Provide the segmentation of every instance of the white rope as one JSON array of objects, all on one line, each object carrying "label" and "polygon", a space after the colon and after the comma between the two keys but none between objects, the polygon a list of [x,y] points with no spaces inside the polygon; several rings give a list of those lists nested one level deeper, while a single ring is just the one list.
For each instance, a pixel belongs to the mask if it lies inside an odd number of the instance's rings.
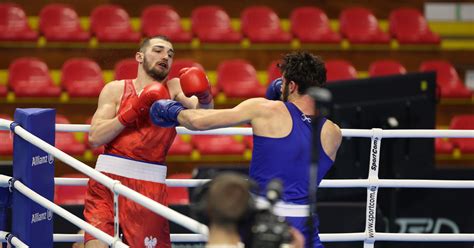
[{"label": "white rope", "polygon": [[361,241],[365,240],[366,235],[363,231],[359,233],[346,233],[342,234],[336,233],[331,233],[325,234],[323,233],[319,234],[320,238],[322,242],[342,242],[357,241]]},{"label": "white rope", "polygon": [[[379,179],[373,182],[376,182],[380,188],[451,188],[455,189],[474,188],[474,180],[427,180],[405,179]],[[322,188],[365,188],[370,185],[368,179],[323,179],[319,187]],[[196,187],[209,181],[211,179],[167,179],[166,182],[167,186],[172,187]],[[83,186],[87,185],[89,178],[63,178],[56,177],[54,180],[56,185]]]},{"label": "white rope", "polygon": [[[474,138],[474,130],[443,130],[435,129],[437,130],[423,129],[405,129],[401,130],[382,130],[382,138],[435,138],[439,137],[452,138]],[[233,127],[202,131],[193,131],[180,126],[176,128],[178,134],[206,135],[210,134],[219,135],[252,135],[252,129],[248,127]],[[56,124],[56,131],[65,132],[89,132],[90,128],[90,125],[84,124]],[[344,137],[363,137],[367,138],[372,137],[373,131],[370,129],[341,129],[342,135]],[[0,130],[9,130],[9,128],[11,121],[0,118]]]},{"label": "white rope", "polygon": [[200,233],[206,235],[208,234],[208,227],[187,216],[183,215],[178,212],[168,208],[138,193],[123,185],[117,185],[119,182],[108,177],[60,150],[30,133],[18,125],[14,129],[15,133],[27,141],[45,151],[79,171],[86,175],[103,184],[114,192],[122,193],[126,197],[133,201],[143,203],[145,207],[158,214],[196,233]]},{"label": "white rope", "polygon": [[[415,129],[411,130],[407,129],[402,130],[382,130],[382,138],[436,138],[440,137],[451,138],[474,138],[474,130],[445,130]],[[225,128],[203,131],[193,131],[180,126],[176,128],[178,134],[207,135],[207,134],[220,135],[252,135],[252,129],[248,127],[235,127]],[[372,129],[341,129],[342,135],[344,137],[363,137],[367,138],[372,137],[373,133]],[[73,132],[89,132],[89,125],[75,124],[56,124],[56,131]]]},{"label": "white rope", "polygon": [[379,187],[386,188],[455,188],[459,189],[466,188],[474,188],[474,180],[413,180],[407,179],[403,180],[387,179],[379,180]]},{"label": "white rope", "polygon": [[[97,238],[102,241],[110,245],[114,244],[118,247],[128,247],[128,246],[119,241],[117,241],[111,236],[74,215],[69,212],[61,207],[45,198],[34,191],[30,189],[26,186],[20,181],[14,181],[13,187],[21,193],[26,196],[33,201],[50,210],[77,226],[89,233],[93,234]],[[4,185],[5,181],[10,181],[11,177],[0,175],[0,180],[2,181],[2,185]]]},{"label": "white rope", "polygon": [[[412,233],[387,233],[377,232],[375,241],[395,241],[428,242],[470,242],[474,241],[474,233],[450,234],[430,234],[422,233],[418,234]],[[361,232],[357,233],[323,233],[319,234],[322,242],[340,242],[361,241],[365,240],[365,233]],[[170,234],[171,242],[206,242],[207,240],[205,236],[200,234]],[[84,238],[84,234],[54,234],[53,237],[54,242],[83,242]]]},{"label": "white rope", "polygon": [[[15,236],[13,236],[10,241],[13,246],[17,248],[29,248],[29,246],[24,243],[19,239]],[[3,231],[0,231],[0,238],[1,242],[7,242],[7,236],[12,235],[11,233]]]},{"label": "white rope", "polygon": [[[474,138],[474,130],[443,130],[435,129],[437,130],[423,129],[406,129],[402,130],[382,130],[382,138],[435,138],[439,137],[452,138]],[[248,136],[252,135],[252,129],[248,127],[234,127],[224,128],[202,131],[193,131],[180,126],[176,128],[178,134],[205,135],[244,135]],[[56,131],[69,132],[88,132],[91,125],[75,124],[56,124]],[[342,135],[344,137],[363,137],[367,138],[372,137],[373,133],[372,129],[341,129]]]},{"label": "white rope", "polygon": [[413,233],[383,233],[377,232],[376,240],[381,241],[399,241],[403,240],[404,242],[408,242],[412,241],[417,242],[474,242],[474,233],[469,233],[447,234],[433,234],[419,233],[421,234]]},{"label": "white rope", "polygon": [[[209,179],[166,179],[166,185],[170,187],[196,187],[201,185],[211,180]],[[55,184],[58,185],[79,186],[84,186],[88,184],[89,178],[75,178],[56,177],[54,180]]]},{"label": "white rope", "polygon": [[57,233],[53,234],[53,242],[84,242],[84,234],[55,234]]},{"label": "white rope", "polygon": [[9,130],[10,125],[12,122],[12,121],[0,118],[0,130]]},{"label": "white rope", "polygon": [[[170,234],[170,238],[171,242],[206,242],[207,240],[206,236],[205,236],[201,234]],[[84,235],[82,234],[53,234],[53,241],[56,242],[84,242]]]},{"label": "white rope", "polygon": [[[474,138],[474,130],[443,130],[435,129],[437,130],[423,129],[405,129],[401,130],[382,130],[382,138],[439,138],[443,137],[450,138]],[[372,137],[373,133],[372,129],[366,129],[368,130],[360,129],[341,129],[342,136],[347,137],[363,137],[367,138]]]}]

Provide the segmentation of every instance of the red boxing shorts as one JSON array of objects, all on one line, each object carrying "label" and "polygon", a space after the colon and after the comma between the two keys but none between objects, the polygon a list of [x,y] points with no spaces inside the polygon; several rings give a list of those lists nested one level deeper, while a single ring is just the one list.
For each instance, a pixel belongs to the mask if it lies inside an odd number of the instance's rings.
[{"label": "red boxing shorts", "polygon": [[[165,182],[166,174],[166,167],[161,165],[152,164],[106,155],[101,155],[97,162],[96,169],[113,179],[119,181],[124,185],[166,206],[167,204],[167,195]],[[154,247],[167,248],[171,247],[169,231],[169,224],[167,219],[128,199],[119,195],[119,222],[120,228],[123,234],[123,242],[127,244],[131,247]],[[84,216],[87,222],[112,236],[114,235],[114,219],[113,194],[110,189],[92,179],[88,182],[88,187],[85,202]],[[96,238],[86,232],[85,237],[85,242],[96,239]],[[113,175],[109,170],[114,170]],[[155,171],[152,174],[150,170]]]}]

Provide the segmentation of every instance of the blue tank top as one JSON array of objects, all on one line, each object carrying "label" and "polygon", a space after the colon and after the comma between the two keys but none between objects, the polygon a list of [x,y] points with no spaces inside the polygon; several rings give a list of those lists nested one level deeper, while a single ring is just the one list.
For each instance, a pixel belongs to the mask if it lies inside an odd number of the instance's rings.
[{"label": "blue tank top", "polygon": [[[254,145],[249,174],[251,178],[257,182],[262,193],[264,192],[268,183],[275,178],[279,178],[283,181],[284,190],[282,198],[285,202],[299,204],[308,204],[309,173],[311,160],[312,140],[312,128],[311,119],[305,115],[291,102],[284,102],[292,118],[292,130],[288,136],[281,138],[273,138],[254,135],[253,140]],[[319,184],[333,164],[333,162],[323,149],[319,141],[319,162],[317,184]],[[321,130],[327,118],[322,117],[315,119],[318,121],[317,130],[317,137],[320,137]]]}]

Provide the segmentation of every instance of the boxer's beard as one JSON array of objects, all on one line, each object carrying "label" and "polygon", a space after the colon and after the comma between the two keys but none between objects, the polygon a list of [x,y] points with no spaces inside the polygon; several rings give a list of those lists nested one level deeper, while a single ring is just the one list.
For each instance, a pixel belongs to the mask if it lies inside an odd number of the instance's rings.
[{"label": "boxer's beard", "polygon": [[150,65],[149,61],[148,61],[145,56],[142,66],[145,72],[152,78],[157,81],[163,81],[167,76],[169,72],[169,70],[165,70],[161,71],[157,70],[154,66],[150,66]]}]

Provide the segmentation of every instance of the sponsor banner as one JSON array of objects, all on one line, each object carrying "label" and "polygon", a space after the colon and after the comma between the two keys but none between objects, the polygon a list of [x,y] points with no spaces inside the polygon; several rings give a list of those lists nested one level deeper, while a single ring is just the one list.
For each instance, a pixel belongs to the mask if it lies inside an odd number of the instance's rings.
[{"label": "sponsor banner", "polygon": [[474,213],[471,199],[474,199],[474,191],[471,189],[404,189],[399,191],[396,197],[396,215],[394,221],[395,232],[406,233],[474,233]]},{"label": "sponsor banner", "polygon": [[[47,153],[18,136],[14,135],[14,142],[13,167],[13,177],[21,182],[34,191],[51,201],[54,199],[54,158]],[[53,229],[53,215],[51,211],[39,205],[23,195],[15,189],[12,194],[12,233],[31,248],[40,247],[53,247],[52,237]],[[14,116],[15,122],[34,135],[48,143],[54,145],[55,135],[55,111],[51,109],[17,109]]]}]

